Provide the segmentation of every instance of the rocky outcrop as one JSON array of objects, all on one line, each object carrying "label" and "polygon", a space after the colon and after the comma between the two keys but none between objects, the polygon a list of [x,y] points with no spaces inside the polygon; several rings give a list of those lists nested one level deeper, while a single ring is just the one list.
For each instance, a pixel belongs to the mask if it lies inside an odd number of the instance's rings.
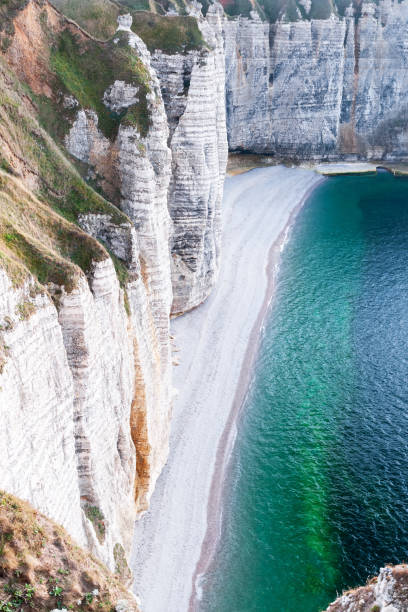
[{"label": "rocky outcrop", "polygon": [[[94,219],[84,216],[80,221],[83,228],[96,238],[105,239],[112,252],[125,261],[131,275],[127,288],[127,302],[134,341],[135,358],[136,393],[132,400],[131,431],[137,454],[137,474],[135,490],[136,503],[138,511],[146,510],[156,480],[167,458],[172,396],[169,318],[172,296],[169,250],[170,220],[167,208],[167,194],[171,170],[171,156],[167,145],[168,131],[166,117],[157,78],[150,65],[150,55],[141,39],[130,30],[132,17],[120,16],[118,32],[121,36],[120,44],[128,44],[142,64],[146,76],[149,80],[148,93],[140,94],[137,86],[117,80],[106,89],[103,99],[105,106],[113,113],[123,111],[138,102],[140,95],[145,95],[149,125],[144,135],[139,125],[126,123],[119,126],[117,137],[112,141],[106,138],[98,128],[98,119],[95,112],[80,109],[64,143],[72,155],[95,168],[99,175],[106,174],[105,169],[110,166],[115,188],[119,194],[118,205],[128,216],[135,229],[128,236],[119,236],[117,231],[106,234],[106,223],[96,224]],[[119,38],[113,42],[119,45]]]},{"label": "rocky outcrop", "polygon": [[1,571],[0,578],[0,606],[6,610],[21,610],[30,609],[40,611],[79,610],[97,611],[103,609],[118,612],[140,612],[138,599],[129,592],[123,583],[123,578],[128,571],[123,561],[123,555],[117,554],[118,562],[114,573],[109,571],[86,550],[73,541],[65,529],[22,500],[5,492],[0,490]]},{"label": "rocky outcrop", "polygon": [[206,20],[199,18],[199,25],[207,44],[206,48],[185,53],[168,54],[156,50],[151,60],[159,78],[169,125],[169,145],[172,155],[168,205],[172,221],[171,257],[173,296],[172,313],[179,314],[196,306],[207,297],[217,278],[220,256],[221,220],[221,204],[227,157],[227,145],[225,121],[225,96],[224,92],[225,74],[222,30],[223,10],[219,4],[210,7]]},{"label": "rocky outcrop", "polygon": [[408,60],[406,29],[408,22],[408,1],[381,0],[378,4],[364,2],[348,8],[344,17],[333,14],[327,19],[301,19],[291,22],[284,19],[268,25],[255,16],[225,22],[227,120],[230,149],[274,154],[282,158],[319,159],[352,159],[356,158],[399,160],[408,158],[406,118],[408,96],[403,84]]},{"label": "rocky outcrop", "polygon": [[366,586],[346,592],[327,608],[327,612],[405,612],[408,607],[408,566],[404,564],[400,565],[382,568],[378,576],[370,581]]},{"label": "rocky outcrop", "polygon": [[131,401],[134,388],[133,371],[133,347],[127,332],[128,325],[123,296],[111,260],[106,260],[95,264],[89,284],[83,276],[71,292],[62,291],[58,300],[58,310],[46,293],[35,294],[35,282],[30,277],[21,288],[15,289],[6,273],[0,269],[2,284],[0,304],[1,335],[5,356],[2,368],[0,397],[3,443],[1,452],[2,486],[31,502],[66,527],[79,543],[88,545],[107,565],[115,569],[114,548],[116,544],[129,551],[132,520],[134,516],[133,489],[135,466],[135,453],[129,430]]}]

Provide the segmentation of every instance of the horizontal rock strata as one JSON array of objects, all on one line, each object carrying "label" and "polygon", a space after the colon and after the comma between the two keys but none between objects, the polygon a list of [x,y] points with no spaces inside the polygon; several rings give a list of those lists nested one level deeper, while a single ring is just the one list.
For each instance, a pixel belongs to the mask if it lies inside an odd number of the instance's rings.
[{"label": "horizontal rock strata", "polygon": [[225,74],[222,29],[223,12],[220,5],[213,5],[207,15],[207,20],[199,18],[199,25],[210,48],[171,55],[158,51],[153,55],[152,62],[159,78],[170,129],[169,145],[172,154],[171,175],[168,198],[168,206],[172,221],[171,256],[173,299],[172,312],[177,315],[196,306],[207,297],[217,278],[220,256],[221,220],[221,204],[227,156],[227,145],[225,119],[225,95],[224,90]]},{"label": "horizontal rock strata", "polygon": [[404,85],[408,62],[406,28],[408,24],[408,1],[382,0],[377,4],[366,2],[347,9],[344,17],[333,15],[328,19],[302,19],[292,22],[282,20],[270,25],[256,17],[224,21],[226,63],[226,92],[228,137],[230,149],[274,154],[282,158],[319,159],[370,159],[405,160],[408,155],[408,135],[406,118],[408,95]]}]

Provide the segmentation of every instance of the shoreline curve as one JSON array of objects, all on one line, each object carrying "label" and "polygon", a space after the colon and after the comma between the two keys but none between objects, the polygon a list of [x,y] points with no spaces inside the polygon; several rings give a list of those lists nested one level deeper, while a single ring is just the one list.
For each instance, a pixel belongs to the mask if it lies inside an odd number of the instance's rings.
[{"label": "shoreline curve", "polygon": [[192,579],[192,589],[189,605],[188,612],[197,612],[197,585],[200,578],[206,574],[212,565],[221,533],[223,494],[228,468],[236,438],[236,426],[241,415],[253,378],[255,361],[260,347],[265,323],[273,302],[281,255],[285,245],[288,240],[297,216],[306,201],[319,184],[325,181],[326,177],[321,176],[314,185],[309,188],[301,200],[290,213],[287,223],[277,238],[270,247],[265,270],[267,285],[263,302],[252,329],[244,357],[232,407],[217,447],[217,452],[207,510],[207,528],[201,549],[200,557]]},{"label": "shoreline curve", "polygon": [[144,612],[184,612],[194,609],[196,577],[209,566],[217,541],[217,520],[221,506],[225,469],[234,438],[234,425],[251,379],[252,367],[263,321],[267,312],[274,285],[270,278],[279,252],[279,245],[296,213],[310,193],[325,178],[308,169],[274,166],[255,170],[226,179],[223,206],[223,252],[218,282],[209,298],[196,309],[173,320],[172,327],[179,350],[180,365],[174,369],[174,382],[180,393],[174,404],[169,459],[157,482],[148,512],[136,523],[130,565],[135,577],[133,590],[141,599]]}]

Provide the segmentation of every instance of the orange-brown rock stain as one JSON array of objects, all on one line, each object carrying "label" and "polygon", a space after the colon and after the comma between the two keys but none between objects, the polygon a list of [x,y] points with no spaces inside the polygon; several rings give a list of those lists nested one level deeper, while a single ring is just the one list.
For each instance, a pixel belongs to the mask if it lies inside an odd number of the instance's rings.
[{"label": "orange-brown rock stain", "polygon": [[61,30],[63,26],[62,19],[48,2],[42,6],[37,2],[29,2],[24,9],[19,12],[13,21],[15,33],[6,54],[6,58],[9,64],[20,78],[26,82],[35,94],[44,96],[52,98],[52,86],[54,77],[50,70],[50,46],[46,31],[50,28],[54,33]]},{"label": "orange-brown rock stain", "polygon": [[150,462],[151,446],[148,439],[147,414],[145,382],[140,363],[138,347],[136,340],[134,340],[135,383],[134,388],[135,389],[131,407],[130,420],[130,427],[132,440],[134,444],[136,453],[136,471],[134,485],[134,493],[136,508],[137,513],[147,510],[148,504],[146,498],[149,487],[151,470],[150,469]]}]

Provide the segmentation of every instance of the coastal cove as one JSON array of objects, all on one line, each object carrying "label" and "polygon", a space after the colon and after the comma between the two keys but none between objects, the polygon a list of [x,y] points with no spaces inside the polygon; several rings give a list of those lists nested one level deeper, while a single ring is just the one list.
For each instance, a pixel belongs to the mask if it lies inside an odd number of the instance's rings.
[{"label": "coastal cove", "polygon": [[203,595],[199,609],[203,612],[263,611],[312,612],[326,608],[341,590],[363,584],[386,564],[408,560],[408,540],[406,530],[408,493],[405,478],[408,462],[406,403],[408,398],[404,387],[408,372],[405,350],[408,332],[407,310],[408,280],[408,181],[380,171],[376,176],[332,177],[316,188],[298,214],[282,256],[275,290],[255,364],[253,381],[243,409],[229,466],[223,506],[221,534],[215,559],[201,584]]},{"label": "coastal cove", "polygon": [[0,4],[0,612],[298,612],[408,612],[408,359],[408,0],[4,0]]}]

